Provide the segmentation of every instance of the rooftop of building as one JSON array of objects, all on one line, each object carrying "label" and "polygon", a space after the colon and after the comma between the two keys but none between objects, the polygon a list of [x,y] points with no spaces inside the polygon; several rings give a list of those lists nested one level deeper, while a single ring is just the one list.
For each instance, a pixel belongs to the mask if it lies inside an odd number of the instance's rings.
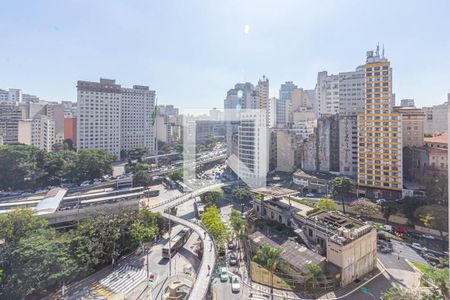
[{"label": "rooftop of building", "polygon": [[324,264],[326,260],[325,257],[313,252],[304,246],[283,236],[273,235],[267,235],[259,231],[257,231],[249,235],[249,240],[256,244],[260,246],[267,244],[273,247],[279,247],[283,249],[283,251],[281,254],[281,258],[295,268],[301,271],[306,273],[308,271],[306,265],[311,263],[315,264],[320,265]]},{"label": "rooftop of building", "polygon": [[255,193],[275,198],[281,198],[286,197],[290,195],[293,195],[298,194],[298,191],[278,186],[272,186],[268,187],[264,187],[251,190]]},{"label": "rooftop of building", "polygon": [[432,137],[426,138],[424,139],[425,143],[447,143],[448,145],[448,134],[446,133],[442,133],[444,134],[434,136]]},{"label": "rooftop of building", "polygon": [[324,172],[316,171],[306,171],[299,169],[293,174],[295,176],[312,179],[317,179],[330,180],[334,177],[336,177],[333,174]]},{"label": "rooftop of building", "polygon": [[309,219],[315,222],[320,223],[327,226],[331,230],[336,230],[342,227],[348,229],[354,229],[359,228],[365,225],[364,223],[358,220],[345,215],[336,211],[323,211],[310,217]]}]

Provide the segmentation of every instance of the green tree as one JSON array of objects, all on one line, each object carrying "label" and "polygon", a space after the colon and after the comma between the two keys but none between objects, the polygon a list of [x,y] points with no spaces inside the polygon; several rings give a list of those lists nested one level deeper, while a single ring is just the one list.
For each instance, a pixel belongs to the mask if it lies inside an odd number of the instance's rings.
[{"label": "green tree", "polygon": [[183,169],[178,169],[180,170],[177,170],[169,174],[170,179],[174,180],[175,181],[182,181],[183,179]]},{"label": "green tree", "polygon": [[405,197],[402,202],[403,213],[409,218],[407,219],[412,219],[415,217],[414,212],[415,214],[416,209],[426,204],[425,200],[419,198],[411,197]]},{"label": "green tree", "polygon": [[449,269],[447,268],[440,269],[435,267],[427,267],[424,273],[424,279],[434,284],[439,290],[444,299],[447,300],[449,299]]},{"label": "green tree", "polygon": [[271,295],[273,295],[273,287],[274,283],[273,279],[275,270],[282,264],[281,256],[283,249],[278,247],[276,248],[271,247],[267,244],[264,244],[257,252],[253,258],[253,260],[265,268],[270,272],[271,282],[270,280],[271,290]]},{"label": "green tree", "polygon": [[388,201],[387,202],[383,202],[381,205],[381,211],[386,222],[389,220],[390,216],[395,214],[399,211],[399,207],[396,202]]},{"label": "green tree", "polygon": [[422,177],[422,183],[423,181],[426,189],[427,204],[437,204],[446,205],[448,202],[448,175],[446,172],[436,176]]},{"label": "green tree", "polygon": [[222,189],[218,188],[211,191],[209,191],[205,193],[200,196],[203,202],[207,203],[209,205],[216,203],[224,197],[224,193]]},{"label": "green tree", "polygon": [[[148,222],[144,221],[147,219],[144,217],[139,217],[131,224],[130,233],[134,243],[143,247],[144,243],[154,240],[157,235],[158,231],[156,220]],[[147,209],[142,211],[148,211]]]},{"label": "green tree", "polygon": [[248,230],[248,224],[245,218],[243,218],[241,213],[238,211],[234,209],[231,210],[230,222],[232,227],[238,238],[239,243],[241,241],[240,240],[246,237]]},{"label": "green tree", "polygon": [[37,157],[45,155],[45,151],[39,149],[35,147],[19,144],[17,145],[6,145],[0,146],[0,190],[13,190],[34,188],[36,185],[36,179],[40,176],[38,167],[37,166]]},{"label": "green tree", "polygon": [[253,193],[250,189],[246,188],[237,188],[232,191],[233,198],[234,197],[241,202],[247,202],[253,199]]},{"label": "green tree", "polygon": [[416,209],[415,214],[416,218],[420,219],[420,220],[425,227],[431,228],[439,231],[442,241],[442,246],[444,250],[446,242],[445,239],[448,237],[443,233],[448,231],[448,210],[447,206],[438,205],[434,204],[432,205],[428,205],[420,207]]},{"label": "green tree", "polygon": [[343,213],[345,213],[345,197],[349,195],[352,191],[353,190],[353,186],[352,182],[349,178],[345,177],[337,177],[332,180],[330,192],[333,197],[340,197],[340,198],[342,202]]},{"label": "green tree", "polygon": [[366,199],[360,199],[352,202],[351,201],[350,207],[359,215],[363,217],[374,217],[379,211],[379,206]]},{"label": "green tree", "polygon": [[0,240],[3,240],[2,250],[10,247],[14,248],[21,238],[27,238],[33,235],[38,233],[43,232],[47,229],[47,221],[43,218],[37,217],[32,213],[31,209],[18,209],[4,214],[0,214]]},{"label": "green tree", "polygon": [[335,203],[333,199],[325,198],[321,198],[316,204],[316,206],[322,210],[328,211],[332,211],[336,209],[335,207]]},{"label": "green tree", "polygon": [[307,275],[308,277],[312,282],[313,287],[314,289],[317,283],[317,280],[319,276],[323,271],[321,267],[319,265],[312,263],[310,263],[306,265],[307,271],[308,269]]},{"label": "green tree", "polygon": [[144,156],[147,152],[148,151],[144,148],[134,148],[127,151],[127,156],[129,160],[136,160],[141,163]]},{"label": "green tree", "polygon": [[63,280],[78,270],[75,262],[69,255],[68,247],[69,243],[64,239],[57,239],[54,232],[50,230],[46,234],[36,235],[27,238],[21,239],[12,253],[10,259],[10,268],[7,280],[3,287],[4,294],[6,299],[22,299],[26,296],[47,287],[60,286]]},{"label": "green tree", "polygon": [[410,290],[405,289],[398,287],[392,287],[382,293],[382,295],[383,299],[388,300],[414,300],[418,299],[418,294]]},{"label": "green tree", "polygon": [[101,178],[103,175],[112,173],[112,167],[111,163],[116,159],[114,155],[99,150],[81,149],[78,153],[78,160],[76,165],[79,176],[79,181],[92,180],[97,178]]},{"label": "green tree", "polygon": [[134,172],[133,182],[133,186],[147,186],[151,185],[152,181],[152,176],[146,172],[141,170],[135,173]]},{"label": "green tree", "polygon": [[202,215],[201,220],[207,229],[213,236],[219,248],[224,247],[225,240],[229,237],[230,234],[225,224],[221,219],[221,215],[219,211],[214,204],[213,206],[207,208]]}]

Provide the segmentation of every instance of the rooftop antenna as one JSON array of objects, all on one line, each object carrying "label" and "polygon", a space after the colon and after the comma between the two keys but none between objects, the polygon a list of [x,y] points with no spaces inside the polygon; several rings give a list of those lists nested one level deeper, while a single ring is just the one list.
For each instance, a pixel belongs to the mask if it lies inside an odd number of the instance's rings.
[{"label": "rooftop antenna", "polygon": [[384,58],[385,54],[384,43],[382,46],[382,58]]},{"label": "rooftop antenna", "polygon": [[379,56],[379,42],[377,45],[376,52],[376,56]]}]

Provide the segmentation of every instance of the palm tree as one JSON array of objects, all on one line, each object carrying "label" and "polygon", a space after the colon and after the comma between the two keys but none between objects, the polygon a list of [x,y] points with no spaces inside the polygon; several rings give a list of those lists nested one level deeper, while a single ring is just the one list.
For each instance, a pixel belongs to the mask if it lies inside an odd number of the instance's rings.
[{"label": "palm tree", "polygon": [[345,209],[344,196],[349,195],[353,189],[353,185],[350,179],[346,177],[338,177],[334,178],[331,184],[331,188],[330,193],[335,197],[340,197],[340,198],[342,202],[343,213],[345,213]]},{"label": "palm tree", "polygon": [[320,266],[316,264],[310,263],[306,265],[308,272],[307,274],[309,278],[313,280],[313,288],[315,288],[315,283],[317,282],[317,278],[322,272],[322,270]]},{"label": "palm tree", "polygon": [[268,244],[264,244],[258,251],[253,258],[253,260],[261,265],[269,271],[271,279],[270,281],[271,289],[271,297],[273,297],[273,283],[274,271],[279,267],[282,262],[281,260],[281,256],[283,249],[278,247],[274,248],[269,246]]}]

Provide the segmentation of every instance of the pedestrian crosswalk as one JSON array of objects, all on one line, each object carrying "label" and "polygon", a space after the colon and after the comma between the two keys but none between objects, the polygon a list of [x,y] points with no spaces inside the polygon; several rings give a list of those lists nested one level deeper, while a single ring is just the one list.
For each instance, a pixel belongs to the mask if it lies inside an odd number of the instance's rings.
[{"label": "pedestrian crosswalk", "polygon": [[102,297],[109,299],[114,295],[119,293],[125,295],[130,292],[146,278],[146,273],[144,268],[138,268],[134,266],[130,265],[124,265],[110,274],[108,276],[93,284],[91,287],[94,291]]}]

